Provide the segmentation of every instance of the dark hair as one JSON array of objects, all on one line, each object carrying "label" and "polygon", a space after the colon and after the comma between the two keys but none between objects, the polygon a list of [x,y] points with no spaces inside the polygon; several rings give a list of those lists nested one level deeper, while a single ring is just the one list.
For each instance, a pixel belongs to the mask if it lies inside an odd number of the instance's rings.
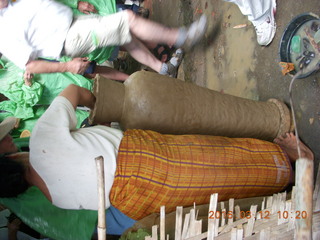
[{"label": "dark hair", "polygon": [[15,197],[21,193],[22,193],[27,190],[28,186],[28,184],[26,180],[24,175],[25,173],[25,168],[22,163],[17,162],[5,156],[1,156],[3,157],[0,157],[0,197],[3,198]]}]

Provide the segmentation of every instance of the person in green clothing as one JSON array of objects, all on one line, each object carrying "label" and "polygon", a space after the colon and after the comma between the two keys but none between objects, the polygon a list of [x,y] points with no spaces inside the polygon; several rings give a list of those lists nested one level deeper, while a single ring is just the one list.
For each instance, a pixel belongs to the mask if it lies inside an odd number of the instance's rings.
[{"label": "person in green clothing", "polygon": [[[144,44],[146,42],[164,43],[189,50],[203,38],[207,28],[207,17],[203,15],[188,27],[170,28],[138,16],[131,11],[123,11],[106,16],[92,15],[81,17],[75,17],[70,8],[54,1],[44,0],[35,0],[31,2],[20,1],[10,2],[6,0],[0,5],[1,12],[0,23],[4,31],[8,33],[0,38],[0,52],[21,68],[26,70],[26,78],[35,73],[68,72],[83,73],[90,63],[85,56],[93,51],[102,47],[119,45],[125,47],[132,57],[161,74],[172,75],[176,73],[177,67],[177,62],[171,62],[163,63],[150,53]],[[40,59],[45,58],[58,59],[62,54],[74,58],[73,60],[65,63],[48,62]]]},{"label": "person in green clothing", "polygon": [[[13,116],[21,119],[19,127],[12,135],[14,138],[19,137],[20,133],[25,130],[29,130],[31,132],[36,121],[44,112],[53,100],[64,88],[70,84],[75,84],[91,90],[92,88],[93,81],[81,75],[69,73],[50,73],[36,74],[34,77],[33,86],[26,86],[23,77],[24,71],[8,60],[3,55],[0,60],[0,93],[4,95],[7,99],[0,102],[0,121],[9,116]],[[87,111],[78,109],[77,112],[77,118],[80,125],[89,115]],[[62,60],[67,61],[68,58],[63,57]]]}]

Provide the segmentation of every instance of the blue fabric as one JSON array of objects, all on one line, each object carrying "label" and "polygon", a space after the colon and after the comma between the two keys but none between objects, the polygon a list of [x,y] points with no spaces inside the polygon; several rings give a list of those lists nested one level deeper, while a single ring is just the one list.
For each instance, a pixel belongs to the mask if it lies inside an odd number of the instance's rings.
[{"label": "blue fabric", "polygon": [[112,206],[110,206],[106,212],[106,224],[107,230],[106,228],[107,234],[114,235],[120,235],[127,229],[133,226],[136,221],[130,218],[124,214],[119,210],[116,208]]},{"label": "blue fabric", "polygon": [[[88,67],[85,71],[84,74],[90,74],[94,73],[96,67],[96,63],[95,61],[91,61]],[[50,62],[61,62],[57,60],[42,58],[38,58],[41,60],[49,61]]]},{"label": "blue fabric", "polygon": [[117,11],[120,11],[128,9],[134,11],[136,13],[138,12],[139,6],[138,6],[135,4],[130,5],[120,4],[116,4]]}]

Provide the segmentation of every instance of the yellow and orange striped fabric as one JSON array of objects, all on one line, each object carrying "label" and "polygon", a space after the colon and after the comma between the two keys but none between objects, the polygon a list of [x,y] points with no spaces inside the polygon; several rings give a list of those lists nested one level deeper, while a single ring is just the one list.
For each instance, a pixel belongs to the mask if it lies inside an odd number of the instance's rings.
[{"label": "yellow and orange striped fabric", "polygon": [[176,206],[191,206],[194,202],[198,205],[208,203],[212,193],[219,193],[219,201],[231,198],[242,198],[267,195],[278,192],[284,189],[290,181],[292,170],[290,162],[287,157],[278,145],[261,140],[245,138],[233,138],[198,135],[165,135],[147,130],[127,130],[121,142],[117,160],[117,168],[114,182],[110,195],[111,204],[133,219],[138,220],[152,213],[159,212],[160,206],[165,205],[167,212],[175,211]]}]

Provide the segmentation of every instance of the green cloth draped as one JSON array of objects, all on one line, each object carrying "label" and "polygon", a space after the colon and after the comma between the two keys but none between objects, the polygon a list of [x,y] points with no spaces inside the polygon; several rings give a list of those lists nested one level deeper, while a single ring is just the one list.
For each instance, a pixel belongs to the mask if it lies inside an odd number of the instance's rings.
[{"label": "green cloth draped", "polygon": [[[36,121],[43,113],[57,95],[70,84],[74,84],[83,87],[92,91],[92,80],[86,78],[81,75],[69,73],[70,72],[62,73],[49,73],[35,74],[34,76],[33,83],[31,87],[25,85],[23,78],[23,71],[12,63],[4,59],[0,59],[0,63],[3,67],[0,71],[0,93],[7,97],[10,100],[0,102],[0,110],[5,112],[0,113],[0,120],[2,121],[5,117],[14,116],[21,119],[19,127],[17,131],[21,132],[26,129],[31,132]],[[81,110],[77,110],[76,114],[78,121],[78,128],[83,120],[88,117],[89,113]],[[67,61],[70,59],[64,56],[61,61]]]},{"label": "green cloth draped", "polygon": [[37,187],[30,187],[25,193],[21,194],[16,198],[0,198],[0,203],[9,208],[13,212],[26,224],[43,235],[50,238],[60,240],[87,240],[91,238],[95,228],[97,220],[97,211],[85,210],[67,210],[58,208],[51,204]]}]

